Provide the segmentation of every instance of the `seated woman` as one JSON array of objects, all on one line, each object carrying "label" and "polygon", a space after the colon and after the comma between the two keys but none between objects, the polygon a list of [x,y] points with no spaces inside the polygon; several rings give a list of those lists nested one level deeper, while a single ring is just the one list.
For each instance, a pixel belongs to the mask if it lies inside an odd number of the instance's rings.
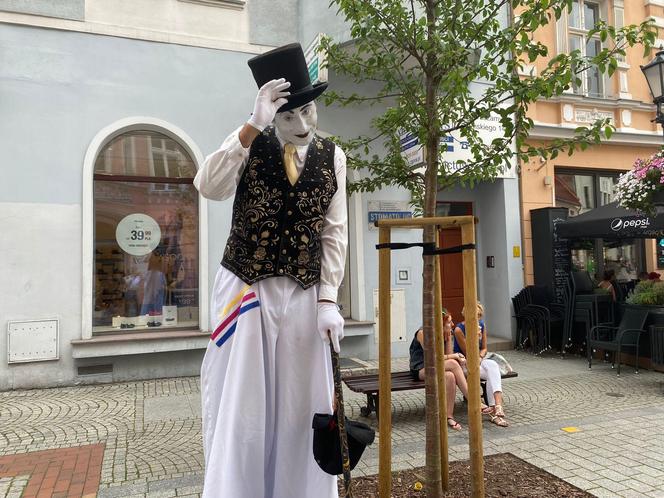
[{"label": "seated woman", "polygon": [[[501,375],[499,366],[495,361],[483,358],[487,355],[487,331],[486,326],[483,320],[484,308],[478,301],[477,310],[480,330],[479,337],[480,378],[486,381],[486,389],[489,406],[482,409],[482,413],[491,416],[491,422],[501,427],[506,427],[509,425],[505,418],[502,402],[502,390]],[[466,355],[466,339],[465,320],[456,325],[454,332],[454,351]],[[462,309],[462,315],[465,315]]]},{"label": "seated woman", "polygon": [[[453,414],[456,393],[455,386],[458,386],[463,395],[467,398],[468,394],[467,382],[462,367],[465,363],[465,359],[462,353],[453,353],[451,333],[453,328],[451,315],[444,312],[443,323],[443,331],[445,356],[444,357],[446,389],[447,424],[454,430],[461,430],[462,426],[454,419]],[[414,380],[424,380],[425,376],[424,367],[424,354],[423,345],[424,341],[423,330],[421,327],[415,334],[410,346],[410,367],[411,375]]]},{"label": "seated woman", "polygon": [[604,289],[608,291],[612,297],[612,301],[616,302],[616,290],[614,286],[615,278],[615,271],[612,269],[603,271],[603,279],[599,282],[598,287]]}]

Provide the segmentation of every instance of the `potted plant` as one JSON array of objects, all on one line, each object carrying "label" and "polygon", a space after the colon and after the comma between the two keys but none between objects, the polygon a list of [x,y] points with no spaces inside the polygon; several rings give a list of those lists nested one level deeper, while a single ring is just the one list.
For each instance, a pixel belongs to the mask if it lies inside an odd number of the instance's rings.
[{"label": "potted plant", "polygon": [[656,206],[664,204],[664,151],[660,150],[649,158],[636,160],[631,170],[621,175],[616,186],[616,195],[620,205],[628,209],[642,212],[648,215],[655,215],[657,211]]},{"label": "potted plant", "polygon": [[645,280],[638,283],[635,288],[626,299],[627,304],[638,306],[664,306],[664,281]]}]

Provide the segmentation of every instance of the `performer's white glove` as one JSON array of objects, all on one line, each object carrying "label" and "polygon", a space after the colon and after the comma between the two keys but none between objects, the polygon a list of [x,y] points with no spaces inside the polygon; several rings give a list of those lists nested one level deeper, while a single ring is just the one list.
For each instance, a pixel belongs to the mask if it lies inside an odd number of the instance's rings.
[{"label": "performer's white glove", "polygon": [[[339,311],[338,306],[334,303],[318,302],[318,315],[317,319],[318,327],[318,331],[322,339],[325,343],[329,343],[331,337],[333,349],[338,353],[340,352],[340,341],[344,336],[344,320]],[[330,333],[328,338],[328,329]]]},{"label": "performer's white glove", "polygon": [[277,110],[287,102],[286,96],[290,95],[290,92],[284,90],[290,87],[290,83],[283,78],[279,78],[265,83],[259,90],[256,98],[252,115],[247,123],[262,132],[273,120],[276,114]]}]

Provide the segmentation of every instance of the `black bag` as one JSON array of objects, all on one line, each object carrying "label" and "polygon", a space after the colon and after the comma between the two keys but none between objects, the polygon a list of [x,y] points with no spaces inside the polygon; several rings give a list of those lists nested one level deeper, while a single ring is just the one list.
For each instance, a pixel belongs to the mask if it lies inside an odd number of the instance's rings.
[{"label": "black bag", "polygon": [[[342,456],[339,429],[337,422],[337,415],[323,414],[316,413],[313,418],[312,426],[314,430],[313,449],[314,458],[322,470],[331,475],[338,475],[343,473]],[[373,443],[375,435],[374,429],[363,423],[346,418],[346,428],[348,443],[350,466],[351,470],[357,465],[366,446]]]}]

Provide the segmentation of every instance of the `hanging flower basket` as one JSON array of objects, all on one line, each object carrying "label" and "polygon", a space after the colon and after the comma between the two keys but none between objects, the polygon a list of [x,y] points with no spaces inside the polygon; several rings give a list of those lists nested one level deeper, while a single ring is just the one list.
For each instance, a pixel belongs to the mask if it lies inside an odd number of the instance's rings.
[{"label": "hanging flower basket", "polygon": [[664,206],[664,151],[660,151],[647,159],[637,159],[633,165],[633,169],[621,175],[616,186],[617,199],[622,207],[638,211],[652,216],[657,213],[657,206]]}]

